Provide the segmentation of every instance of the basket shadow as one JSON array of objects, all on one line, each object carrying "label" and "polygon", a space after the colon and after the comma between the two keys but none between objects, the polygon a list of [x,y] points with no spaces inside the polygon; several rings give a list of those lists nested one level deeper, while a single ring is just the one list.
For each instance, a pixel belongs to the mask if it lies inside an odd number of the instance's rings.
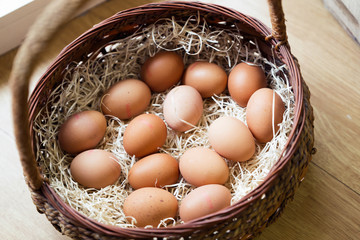
[{"label": "basket shadow", "polygon": [[0,57],[0,88],[4,87],[4,85],[8,83],[12,67],[15,56],[17,52],[18,48],[11,50]]}]

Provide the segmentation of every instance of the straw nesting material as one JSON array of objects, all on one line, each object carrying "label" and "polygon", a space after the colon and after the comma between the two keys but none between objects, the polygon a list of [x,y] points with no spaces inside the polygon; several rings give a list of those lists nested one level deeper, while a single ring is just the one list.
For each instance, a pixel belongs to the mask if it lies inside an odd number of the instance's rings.
[{"label": "straw nesting material", "polygon": [[[101,98],[107,89],[119,80],[131,78],[140,79],[140,69],[145,60],[159,51],[175,51],[182,56],[186,67],[198,59],[219,64],[228,74],[236,64],[244,61],[259,65],[265,70],[269,87],[275,90],[286,104],[286,109],[277,136],[265,145],[256,144],[256,153],[248,162],[236,163],[226,160],[230,170],[230,177],[226,185],[232,191],[232,205],[261,184],[279,157],[292,127],[294,96],[286,76],[287,71],[284,65],[274,60],[270,61],[261,55],[256,40],[246,39],[236,27],[230,30],[216,29],[201,21],[199,16],[190,16],[186,21],[174,19],[162,19],[151,25],[142,28],[131,36],[108,43],[101,51],[91,53],[91,58],[85,62],[72,62],[64,71],[64,80],[51,94],[46,105],[35,118],[34,127],[37,151],[36,155],[43,173],[48,179],[51,186],[62,199],[74,209],[99,222],[124,227],[134,227],[133,223],[127,221],[122,210],[124,200],[133,190],[127,180],[128,172],[137,159],[127,154],[122,145],[123,133],[129,121],[123,121],[107,115],[108,126],[105,137],[98,147],[111,152],[118,158],[122,169],[122,175],[116,184],[99,190],[83,188],[73,181],[69,170],[69,166],[74,156],[64,154],[60,148],[56,137],[60,126],[68,117],[77,112],[91,109],[100,111]],[[234,116],[245,123],[246,109],[239,106],[234,102],[227,92],[204,100],[204,113],[196,127],[184,133],[178,133],[169,128],[166,143],[160,150],[178,159],[186,149],[197,146],[210,147],[207,136],[207,128],[217,118],[223,116]],[[145,112],[155,114],[164,119],[162,112],[162,104],[167,92],[152,94],[151,103]],[[177,184],[164,187],[173,193],[179,201],[190,192],[193,187],[180,178]],[[178,217],[169,222],[164,221],[154,228],[182,223]]]}]

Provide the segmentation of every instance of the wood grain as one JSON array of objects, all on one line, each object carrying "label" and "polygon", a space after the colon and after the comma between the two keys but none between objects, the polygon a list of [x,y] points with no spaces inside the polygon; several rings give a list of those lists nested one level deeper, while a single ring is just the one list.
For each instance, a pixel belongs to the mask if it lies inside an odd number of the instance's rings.
[{"label": "wood grain", "polygon": [[321,1],[312,1],[310,8],[305,1],[298,2],[298,6],[289,5],[289,1],[285,1],[285,11],[288,15],[289,40],[294,54],[299,60],[304,79],[308,83],[312,96],[311,102],[314,107],[315,119],[315,132],[316,146],[319,150],[313,161],[332,175],[360,194],[360,181],[354,179],[359,179],[360,173],[359,149],[360,141],[360,106],[360,54],[360,49],[358,44],[351,39],[330,14],[324,8]]},{"label": "wood grain", "polygon": [[[283,1],[289,40],[293,53],[299,60],[303,76],[310,88],[312,95],[311,101],[315,111],[315,145],[318,151],[314,157],[304,181],[296,193],[294,201],[288,205],[280,219],[264,231],[259,240],[297,239],[301,240],[344,239],[360,239],[360,137],[360,47],[347,34],[324,7],[321,0],[305,0],[303,1]],[[23,178],[14,139],[10,106],[10,93],[7,81],[16,49],[0,57],[0,151],[1,174],[0,188],[4,191],[0,196],[0,223],[2,227],[0,239],[69,239],[56,231],[43,215],[38,214],[31,200],[29,191]],[[86,14],[70,22],[60,31],[41,57],[32,79],[32,88],[39,77],[59,51],[79,35],[93,25],[120,10],[151,2],[147,0],[125,1],[111,0],[93,9]],[[221,4],[238,10],[244,13],[254,16],[269,25],[270,21],[266,0],[253,1],[249,0],[201,0],[201,1]]]},{"label": "wood grain", "polygon": [[295,195],[295,199],[285,210],[281,218],[273,225],[266,229],[258,240],[296,239],[312,240],[327,239],[359,239],[360,235],[360,220],[359,216],[360,212],[360,196],[355,192],[314,164],[311,164],[306,176],[306,180],[302,184],[300,188]]}]

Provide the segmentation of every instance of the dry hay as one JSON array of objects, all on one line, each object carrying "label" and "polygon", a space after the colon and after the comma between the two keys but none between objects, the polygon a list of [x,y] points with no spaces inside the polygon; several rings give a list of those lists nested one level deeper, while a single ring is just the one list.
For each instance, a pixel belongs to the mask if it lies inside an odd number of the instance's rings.
[{"label": "dry hay", "polygon": [[[249,161],[242,163],[235,163],[226,160],[230,170],[230,177],[226,185],[232,191],[232,205],[258,186],[265,178],[274,164],[279,158],[292,126],[294,97],[286,77],[286,67],[262,57],[255,39],[245,39],[235,27],[231,30],[211,29],[206,23],[199,23],[199,16],[191,16],[186,22],[174,19],[162,19],[154,24],[142,28],[129,37],[109,43],[104,47],[107,52],[101,51],[91,53],[91,59],[85,62],[76,62],[69,64],[65,72],[63,82],[51,94],[46,105],[39,113],[34,122],[34,129],[36,136],[37,159],[44,175],[48,178],[51,186],[62,199],[74,209],[99,222],[124,227],[135,227],[127,221],[122,210],[123,203],[126,198],[133,190],[127,180],[129,170],[137,159],[128,155],[124,150],[122,142],[123,133],[129,121],[123,121],[107,115],[108,125],[105,138],[97,147],[112,152],[118,159],[122,169],[122,174],[117,183],[99,190],[83,188],[73,181],[69,169],[69,165],[74,156],[63,153],[57,141],[57,135],[59,127],[69,116],[77,112],[90,109],[100,111],[101,98],[106,90],[115,83],[123,79],[133,78],[140,79],[140,69],[146,59],[161,50],[174,51],[181,55],[186,66],[197,60],[204,60],[218,64],[228,73],[237,64],[244,61],[261,66],[266,72],[268,86],[275,90],[286,104],[286,110],[280,128],[275,137],[265,145],[256,145],[256,153]],[[185,133],[179,133],[168,128],[168,136],[165,144],[159,151],[167,153],[178,159],[186,149],[198,146],[210,147],[207,136],[207,127],[216,119],[221,116],[233,116],[245,122],[246,109],[238,106],[229,96],[227,91],[219,96],[215,96],[204,100],[204,113],[197,126]],[[162,106],[165,96],[170,89],[164,93],[152,94],[151,103],[145,112],[155,114],[163,119]],[[179,201],[193,188],[180,177],[179,183],[164,187],[174,194]],[[167,225],[178,224],[182,221],[177,217]],[[160,222],[159,227],[167,224]]]}]

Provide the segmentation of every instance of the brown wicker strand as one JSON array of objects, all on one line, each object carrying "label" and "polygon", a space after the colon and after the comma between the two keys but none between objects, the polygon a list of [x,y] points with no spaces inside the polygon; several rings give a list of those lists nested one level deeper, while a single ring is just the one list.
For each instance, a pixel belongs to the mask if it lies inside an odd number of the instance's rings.
[{"label": "brown wicker strand", "polygon": [[67,1],[57,0],[50,3],[29,30],[27,35],[14,60],[12,71],[10,77],[10,81],[12,92],[13,116],[15,128],[15,136],[24,174],[30,188],[36,190],[41,187],[43,180],[36,163],[30,138],[28,118],[28,110],[27,105],[29,86],[29,81],[38,56],[44,49],[47,43],[52,37],[59,27],[76,11],[85,0],[79,0]]}]

